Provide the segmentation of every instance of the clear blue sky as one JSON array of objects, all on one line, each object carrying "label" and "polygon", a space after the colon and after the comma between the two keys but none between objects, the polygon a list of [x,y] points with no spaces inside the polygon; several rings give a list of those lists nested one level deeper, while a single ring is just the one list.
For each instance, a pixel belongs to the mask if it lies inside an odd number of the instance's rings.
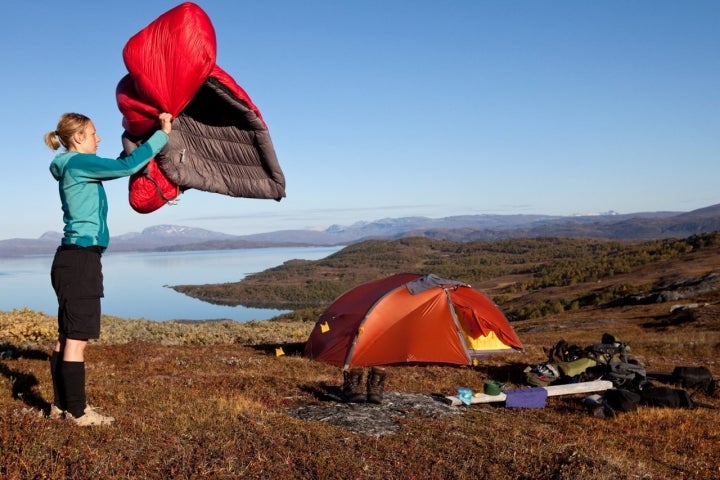
[{"label": "clear blue sky", "polygon": [[[218,63],[242,85],[265,116],[287,181],[287,198],[281,201],[240,199],[199,191],[185,192],[179,203],[146,215],[134,213],[127,201],[127,179],[107,182],[112,236],[159,224],[183,225],[236,234],[299,228],[325,228],[333,224],[406,216],[439,217],[462,214],[541,214],[564,215],[601,212],[686,211],[720,203],[720,2],[715,0],[495,1],[478,0],[236,1],[198,1],[217,29]],[[42,137],[65,111],[78,111],[92,117],[103,140],[98,153],[112,158],[120,152],[121,118],[113,92],[126,71],[120,52],[128,39],[162,13],[182,2],[128,0],[121,2],[8,2],[0,18],[0,44],[3,48],[0,93],[5,118],[0,146],[2,222],[1,238],[35,238],[47,231],[61,231],[62,221],[56,186],[47,168],[54,153],[44,146]]]}]

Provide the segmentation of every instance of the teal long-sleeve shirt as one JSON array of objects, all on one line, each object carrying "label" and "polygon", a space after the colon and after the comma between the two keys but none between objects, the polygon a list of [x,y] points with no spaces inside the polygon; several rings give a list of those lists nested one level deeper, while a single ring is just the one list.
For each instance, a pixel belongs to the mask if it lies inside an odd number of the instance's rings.
[{"label": "teal long-sleeve shirt", "polygon": [[58,183],[65,227],[62,245],[95,246],[107,248],[110,236],[107,221],[108,203],[102,181],[115,179],[129,176],[141,170],[167,144],[169,136],[158,129],[148,140],[126,157],[117,159],[103,158],[93,154],[80,153],[72,151],[58,154],[52,161],[49,168],[51,173]]}]

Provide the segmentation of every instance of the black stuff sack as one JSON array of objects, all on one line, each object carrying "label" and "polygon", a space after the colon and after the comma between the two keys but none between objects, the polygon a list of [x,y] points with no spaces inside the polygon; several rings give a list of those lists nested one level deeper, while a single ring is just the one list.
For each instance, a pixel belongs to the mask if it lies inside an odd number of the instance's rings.
[{"label": "black stuff sack", "polygon": [[636,411],[641,400],[641,396],[639,393],[625,389],[620,389],[614,388],[606,391],[605,394],[605,400],[607,404],[613,411],[620,412],[627,412]]},{"label": "black stuff sack", "polygon": [[685,408],[690,409],[695,407],[690,395],[684,390],[665,387],[653,387],[644,388],[641,393],[642,399],[642,403],[649,406],[673,408]]},{"label": "black stuff sack", "polygon": [[677,366],[673,371],[672,376],[674,383],[688,389],[698,391],[702,391],[708,395],[713,395],[716,384],[709,369],[702,366],[698,367],[686,366]]}]

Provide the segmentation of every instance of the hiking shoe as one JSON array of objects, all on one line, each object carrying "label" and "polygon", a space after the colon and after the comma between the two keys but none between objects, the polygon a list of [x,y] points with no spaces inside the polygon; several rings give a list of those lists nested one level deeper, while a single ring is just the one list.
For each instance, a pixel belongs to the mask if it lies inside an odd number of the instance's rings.
[{"label": "hiking shoe", "polygon": [[65,412],[57,406],[55,404],[51,404],[50,411],[48,417],[49,419],[56,420],[63,419]]},{"label": "hiking shoe", "polygon": [[78,426],[102,426],[109,425],[115,421],[114,417],[102,415],[92,408],[91,406],[87,405],[82,416],[75,417],[69,412],[65,412],[67,419]]},{"label": "hiking shoe", "polygon": [[350,403],[362,403],[366,401],[366,393],[362,390],[364,373],[362,368],[355,368],[343,371],[343,377],[342,396],[344,401]]},{"label": "hiking shoe", "polygon": [[368,376],[366,384],[367,388],[367,402],[375,404],[380,404],[382,403],[384,387],[386,376],[386,372],[384,368],[376,367],[372,367]]}]

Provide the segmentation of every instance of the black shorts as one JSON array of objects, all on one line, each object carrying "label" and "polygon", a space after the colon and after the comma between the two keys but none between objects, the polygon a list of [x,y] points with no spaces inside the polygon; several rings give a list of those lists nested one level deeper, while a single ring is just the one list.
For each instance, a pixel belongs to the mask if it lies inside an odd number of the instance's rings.
[{"label": "black shorts", "polygon": [[62,246],[57,249],[51,268],[51,281],[58,300],[58,332],[68,338],[79,340],[98,339],[100,334],[101,298],[104,294],[101,255],[102,250],[98,247],[90,247]]}]

